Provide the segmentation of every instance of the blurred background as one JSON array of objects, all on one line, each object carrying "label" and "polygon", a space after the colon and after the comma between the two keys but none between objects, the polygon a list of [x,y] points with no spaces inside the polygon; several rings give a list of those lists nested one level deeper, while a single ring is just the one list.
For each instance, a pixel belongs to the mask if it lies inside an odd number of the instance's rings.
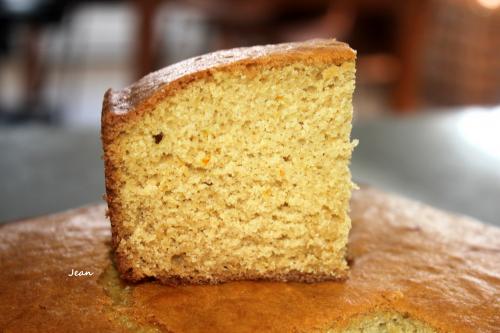
[{"label": "blurred background", "polygon": [[361,143],[354,155],[352,167],[355,180],[409,196],[436,206],[500,224],[500,0],[163,0],[90,0],[0,0],[0,222],[52,212],[98,201],[104,191],[99,132],[102,97],[107,88],[121,89],[151,71],[192,56],[223,48],[331,37],[347,42],[358,51],[357,91],[354,98],[355,118],[353,137],[359,138]]}]

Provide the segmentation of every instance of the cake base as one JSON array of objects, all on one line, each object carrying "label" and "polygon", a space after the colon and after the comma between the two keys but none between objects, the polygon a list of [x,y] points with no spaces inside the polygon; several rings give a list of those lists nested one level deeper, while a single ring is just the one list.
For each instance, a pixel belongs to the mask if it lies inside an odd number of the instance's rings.
[{"label": "cake base", "polygon": [[[500,229],[482,224],[470,219],[441,212],[424,205],[367,188],[354,193],[351,205],[353,225],[349,244],[350,276],[345,282],[327,282],[314,284],[240,281],[213,286],[165,286],[153,281],[139,284],[127,284],[120,279],[111,261],[109,223],[105,218],[103,206],[89,207],[55,215],[0,226],[0,332],[48,331],[53,332],[106,332],[327,332],[400,332],[495,332],[500,326],[500,306],[497,301],[500,290]],[[67,276],[76,271],[92,274]]]}]

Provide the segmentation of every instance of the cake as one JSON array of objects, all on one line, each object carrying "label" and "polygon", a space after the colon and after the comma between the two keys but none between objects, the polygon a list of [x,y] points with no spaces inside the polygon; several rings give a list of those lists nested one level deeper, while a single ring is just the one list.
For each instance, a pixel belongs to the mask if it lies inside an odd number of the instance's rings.
[{"label": "cake", "polygon": [[122,277],[130,281],[155,278],[167,284],[203,284],[245,279],[310,282],[345,278],[348,270],[345,258],[350,222],[348,211],[352,184],[348,165],[354,144],[350,139],[355,69],[355,52],[345,44],[332,40],[315,40],[304,42],[243,48],[221,51],[186,60],[151,74],[129,87],[119,91],[110,90],[105,94],[102,117],[102,138],[104,150],[107,201],[112,228],[113,244],[118,269]]},{"label": "cake", "polygon": [[[436,332],[465,333],[495,333],[500,326],[500,229],[468,218],[449,214],[409,200],[371,188],[363,188],[353,193],[351,215],[353,227],[350,236],[349,255],[351,267],[347,281],[332,281],[312,284],[247,281],[232,282],[216,285],[167,286],[154,281],[131,284],[120,279],[112,261],[111,250],[111,235],[103,206],[91,206],[54,215],[7,224],[0,226],[0,332],[160,332],[178,333],[207,332],[336,332],[350,333],[357,332],[385,333],[389,332],[418,333]],[[93,275],[69,276],[73,270],[89,272]]]}]

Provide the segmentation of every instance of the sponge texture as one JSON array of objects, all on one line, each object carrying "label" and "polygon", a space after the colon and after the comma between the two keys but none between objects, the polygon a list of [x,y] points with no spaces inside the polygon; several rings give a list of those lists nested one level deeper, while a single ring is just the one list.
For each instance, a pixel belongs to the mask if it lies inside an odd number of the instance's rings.
[{"label": "sponge texture", "polygon": [[[254,61],[243,64],[236,62],[210,68],[209,73],[189,81],[173,93],[168,93],[148,104],[140,116],[130,117],[134,112],[127,113],[117,121],[108,123],[103,114],[103,129],[108,197],[118,264],[123,277],[136,281],[146,277],[155,277],[166,283],[211,283],[239,279],[315,281],[345,277],[347,270],[345,251],[350,225],[348,207],[352,185],[348,166],[354,144],[350,140],[355,67],[353,59],[339,61],[334,57],[326,60],[322,57],[294,57],[294,49],[287,52],[287,61]],[[119,128],[118,133],[106,141],[107,126]]]}]

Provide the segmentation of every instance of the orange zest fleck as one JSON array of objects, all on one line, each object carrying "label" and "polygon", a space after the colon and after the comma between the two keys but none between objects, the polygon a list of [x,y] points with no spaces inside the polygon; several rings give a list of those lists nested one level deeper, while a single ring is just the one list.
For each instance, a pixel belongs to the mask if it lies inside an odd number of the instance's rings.
[{"label": "orange zest fleck", "polygon": [[206,155],[202,160],[202,164],[206,166],[210,161],[211,157],[210,155]]}]

